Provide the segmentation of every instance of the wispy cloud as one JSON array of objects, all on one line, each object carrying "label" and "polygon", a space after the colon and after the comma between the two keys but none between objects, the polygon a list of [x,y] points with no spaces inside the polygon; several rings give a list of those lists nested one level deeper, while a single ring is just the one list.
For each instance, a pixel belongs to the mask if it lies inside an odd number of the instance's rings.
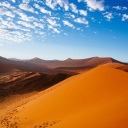
[{"label": "wispy cloud", "polygon": [[60,31],[56,28],[51,25],[48,25],[48,28],[53,30],[54,33],[60,33]]},{"label": "wispy cloud", "polygon": [[122,17],[122,21],[128,20],[128,15],[127,14],[123,14]]},{"label": "wispy cloud", "polygon": [[71,2],[70,7],[72,12],[77,13],[78,13],[78,10],[76,5],[72,3]]},{"label": "wispy cloud", "polygon": [[27,28],[34,29],[36,28],[31,24],[24,21],[18,21],[17,23]]},{"label": "wispy cloud", "polygon": [[14,18],[15,16],[15,14],[7,9],[5,8],[0,8],[0,15],[4,15]]},{"label": "wispy cloud", "polygon": [[68,2],[67,0],[46,0],[46,5],[51,8],[51,9],[56,10],[57,5],[61,7],[62,8],[63,8],[67,11],[69,9]]},{"label": "wispy cloud", "polygon": [[63,20],[63,24],[66,26],[73,28],[75,28],[73,24],[66,20]]},{"label": "wispy cloud", "polygon": [[47,21],[49,24],[55,27],[60,26],[60,24],[57,24],[56,20],[49,18],[48,17]]},{"label": "wispy cloud", "polygon": [[90,11],[96,10],[103,11],[105,10],[104,3],[104,1],[102,0],[78,0],[78,2],[85,2],[89,8]]},{"label": "wispy cloud", "polygon": [[118,10],[128,10],[128,7],[117,6],[113,6],[112,8]]},{"label": "wispy cloud", "polygon": [[13,0],[11,1],[14,3],[17,1]]},{"label": "wispy cloud", "polygon": [[83,10],[79,10],[79,13],[84,16],[87,16],[87,11]]},{"label": "wispy cloud", "polygon": [[34,13],[35,12],[34,9],[35,8],[33,8],[27,4],[20,4],[19,7],[20,9]]},{"label": "wispy cloud", "polygon": [[104,15],[105,19],[106,17],[108,21],[112,21],[110,20],[114,18],[112,13],[110,12],[105,12]]},{"label": "wispy cloud", "polygon": [[51,15],[51,11],[46,10],[45,8],[40,6],[41,5],[35,4],[34,3],[34,7],[40,10],[41,13],[42,11],[42,13]]},{"label": "wispy cloud", "polygon": [[76,18],[74,21],[78,23],[88,25],[90,23],[84,18]]}]

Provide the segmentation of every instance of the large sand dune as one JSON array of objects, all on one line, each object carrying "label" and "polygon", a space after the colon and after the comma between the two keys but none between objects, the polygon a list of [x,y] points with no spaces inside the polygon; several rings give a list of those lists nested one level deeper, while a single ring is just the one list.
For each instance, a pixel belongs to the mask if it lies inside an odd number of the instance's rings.
[{"label": "large sand dune", "polygon": [[96,68],[85,73],[80,74],[72,77],[52,87],[45,91],[38,97],[25,104],[20,106],[9,112],[1,118],[1,123],[0,127],[5,128],[44,128],[102,128],[128,128],[128,89],[128,73],[112,68],[105,66],[100,66]]}]

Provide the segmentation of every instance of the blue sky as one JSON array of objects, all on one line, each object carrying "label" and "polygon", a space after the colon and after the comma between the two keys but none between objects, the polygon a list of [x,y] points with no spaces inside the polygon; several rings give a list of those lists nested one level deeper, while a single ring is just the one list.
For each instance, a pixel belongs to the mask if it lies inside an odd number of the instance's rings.
[{"label": "blue sky", "polygon": [[43,59],[59,59],[63,60],[69,57],[72,58],[85,58],[94,56],[107,57],[112,57],[119,60],[128,62],[128,4],[128,0],[91,0],[1,0],[0,3],[0,55],[9,58],[15,57],[16,58],[26,59],[35,57],[39,57]]}]

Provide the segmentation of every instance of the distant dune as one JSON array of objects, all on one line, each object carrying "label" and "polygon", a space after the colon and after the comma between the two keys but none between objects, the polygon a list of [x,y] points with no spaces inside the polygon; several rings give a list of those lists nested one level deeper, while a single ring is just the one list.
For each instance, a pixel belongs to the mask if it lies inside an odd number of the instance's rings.
[{"label": "distant dune", "polygon": [[1,63],[0,64],[0,75],[4,74],[8,74],[13,72],[18,71],[18,70],[9,65]]},{"label": "distant dune", "polygon": [[102,64],[113,63],[115,63],[126,64],[124,63],[109,57],[105,57],[103,58],[99,57],[95,57],[84,59],[73,59],[69,58],[63,61],[57,60],[43,60],[39,58],[36,57],[32,59],[28,60],[20,60],[15,58],[9,59],[3,58],[5,57],[0,57],[0,63],[6,64],[11,66],[11,67],[15,68],[24,72],[31,72],[40,73],[44,73],[51,74],[49,73],[59,72],[61,73],[66,72],[76,73],[80,73],[84,71],[87,71],[93,68]]},{"label": "distant dune", "polygon": [[99,66],[89,71],[72,77],[48,89],[40,94],[40,96],[20,106],[9,112],[0,119],[2,128],[10,128],[14,127],[21,128],[26,128],[30,127],[35,128],[64,128],[127,128],[128,126],[128,73],[110,67],[104,66]]},{"label": "distant dune", "polygon": [[93,57],[92,58],[82,59],[73,59],[69,58],[63,61],[55,60],[43,60],[39,58],[34,58],[30,60],[25,61],[33,64],[43,65],[50,68],[54,69],[65,70],[73,70],[88,69],[93,68],[97,66],[103,64],[116,62],[121,63],[123,63],[112,58],[106,57],[107,58]]},{"label": "distant dune", "polygon": [[53,70],[43,65],[40,66],[35,64],[28,63],[25,61],[21,61],[20,59],[20,61],[17,59],[13,60],[15,59],[11,60],[7,59],[3,57],[0,57],[0,63],[9,65],[10,66],[17,69],[22,71],[25,72],[34,72],[38,73],[36,72],[43,73],[51,73],[52,71]]}]

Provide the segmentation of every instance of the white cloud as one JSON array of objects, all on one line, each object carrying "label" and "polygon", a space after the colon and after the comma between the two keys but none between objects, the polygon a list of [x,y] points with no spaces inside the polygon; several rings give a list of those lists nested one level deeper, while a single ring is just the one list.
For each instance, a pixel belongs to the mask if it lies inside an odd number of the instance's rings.
[{"label": "white cloud", "polygon": [[57,4],[61,7],[65,9],[67,11],[69,8],[68,4],[68,0],[56,0]]},{"label": "white cloud", "polygon": [[76,18],[74,21],[78,23],[88,25],[90,23],[84,18]]},{"label": "white cloud", "polygon": [[73,18],[74,20],[75,16],[76,15],[69,13],[65,13],[64,17],[65,15],[65,19],[66,18],[72,19]]},{"label": "white cloud", "polygon": [[79,13],[84,16],[87,16],[87,11],[83,10],[79,10]]},{"label": "white cloud", "polygon": [[19,10],[15,10],[15,13],[19,15],[21,20],[29,22],[37,21],[37,18],[36,18],[32,16],[28,17],[26,14]]},{"label": "white cloud", "polygon": [[46,5],[51,8],[51,9],[56,10],[57,5],[58,5],[63,8],[67,11],[69,7],[68,6],[68,1],[66,0],[46,0]]},{"label": "white cloud", "polygon": [[128,8],[126,7],[117,6],[113,6],[113,9],[120,10],[127,10]]},{"label": "white cloud", "polygon": [[36,22],[33,23],[35,27],[38,27],[42,29],[44,28],[44,24]]},{"label": "white cloud", "polygon": [[45,14],[47,14],[51,15],[51,11],[46,10],[45,8],[38,5],[39,4],[34,4],[35,8],[39,9],[40,11],[41,12]]},{"label": "white cloud", "polygon": [[55,8],[57,4],[56,2],[53,2],[53,0],[46,0],[46,5],[52,9],[55,10]]},{"label": "white cloud", "polygon": [[108,21],[111,21],[112,18],[114,18],[112,13],[108,12],[105,12],[107,13],[103,13],[105,14],[104,17],[107,18]]},{"label": "white cloud", "polygon": [[104,0],[78,0],[78,2],[82,2],[82,1],[86,3],[89,8],[90,11],[95,10],[104,11],[105,9],[104,4]]},{"label": "white cloud", "polygon": [[77,8],[75,4],[71,3],[70,6],[72,12],[77,13],[78,13],[78,12]]},{"label": "white cloud", "polygon": [[60,31],[56,28],[52,27],[54,26],[48,25],[48,28],[53,30],[55,34],[56,33],[60,33]]},{"label": "white cloud", "polygon": [[30,41],[32,37],[32,36],[29,32],[29,36],[21,32],[17,31],[9,31],[5,29],[6,30],[2,29],[4,30],[0,29],[0,39],[4,41],[5,40],[11,43],[13,42],[18,43],[20,43],[26,41]]},{"label": "white cloud", "polygon": [[68,36],[67,32],[66,34],[65,32],[64,35]]},{"label": "white cloud", "polygon": [[17,23],[27,28],[35,29],[35,27],[31,24],[27,22],[22,21],[18,21]]},{"label": "white cloud", "polygon": [[60,26],[60,24],[57,24],[56,20],[54,20],[50,18],[48,18],[47,21],[49,24],[55,27],[58,26]]},{"label": "white cloud", "polygon": [[19,7],[20,9],[34,13],[34,8],[33,8],[27,4],[20,4]]},{"label": "white cloud", "polygon": [[7,2],[2,2],[1,1],[0,6],[8,8],[12,8],[11,7],[10,3],[6,1]]},{"label": "white cloud", "polygon": [[128,20],[128,15],[127,14],[123,14],[122,17],[122,21]]},{"label": "white cloud", "polygon": [[72,24],[68,21],[66,20],[64,20],[62,21],[64,25],[72,28],[75,28],[73,24]]},{"label": "white cloud", "polygon": [[11,31],[13,29],[18,29],[17,24],[16,26],[13,22],[4,20],[2,19],[0,19],[0,28],[6,30],[7,30],[7,29]]},{"label": "white cloud", "polygon": [[22,3],[27,4],[31,1],[29,0],[22,0]]},{"label": "white cloud", "polygon": [[14,3],[17,1],[13,0],[11,1]]},{"label": "white cloud", "polygon": [[0,8],[0,15],[4,15],[14,18],[15,16],[15,14],[14,13],[10,11],[5,8]]}]

